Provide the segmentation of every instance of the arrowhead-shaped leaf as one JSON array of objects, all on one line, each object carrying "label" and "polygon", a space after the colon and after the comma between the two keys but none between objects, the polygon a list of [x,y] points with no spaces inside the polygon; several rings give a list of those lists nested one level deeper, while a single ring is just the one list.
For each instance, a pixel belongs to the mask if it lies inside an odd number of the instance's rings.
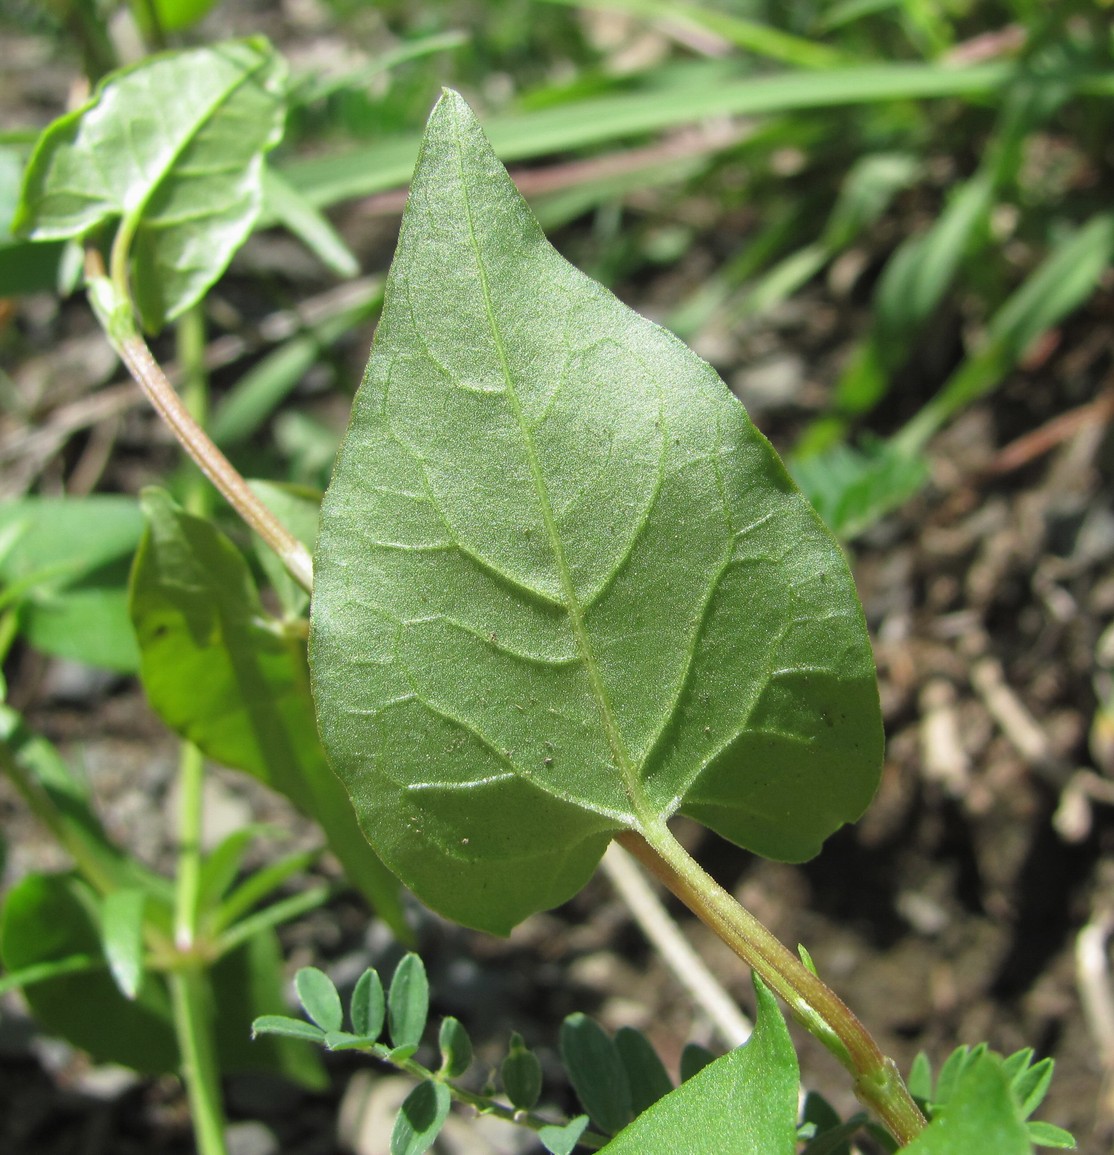
[{"label": "arrowhead-shaped leaf", "polygon": [[860,815],[876,787],[881,755],[880,715],[869,642],[850,574],[838,547],[723,382],[676,338],[632,312],[552,250],[460,96],[447,92],[431,115],[413,183],[376,341],[322,513],[312,615],[311,662],[319,721],[331,761],[353,798],[363,829],[384,860],[430,905],[461,922],[503,933],[530,912],[561,902],[583,885],[615,831],[647,831],[680,811],[759,853],[792,861],[810,857],[833,830]]},{"label": "arrowhead-shaped leaf", "polygon": [[795,1050],[774,996],[756,979],[755,986],[759,1014],[755,1030],[746,1044],[719,1058],[644,1111],[601,1150],[610,1155],[669,1155],[681,1149],[688,1155],[792,1155],[796,1148],[799,1072]]},{"label": "arrowhead-shaped leaf", "polygon": [[157,56],[107,76],[89,103],[53,123],[42,136],[29,164],[14,229],[40,241],[81,236],[113,219],[129,232],[134,263],[133,291],[145,327],[154,331],[195,303],[223,271],[252,228],[262,205],[262,157],[281,137],[285,113],[285,65],[264,40],[252,39]]}]

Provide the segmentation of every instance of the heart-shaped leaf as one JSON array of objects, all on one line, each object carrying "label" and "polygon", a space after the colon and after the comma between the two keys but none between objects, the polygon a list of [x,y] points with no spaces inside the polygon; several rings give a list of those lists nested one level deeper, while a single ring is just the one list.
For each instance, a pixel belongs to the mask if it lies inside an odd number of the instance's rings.
[{"label": "heart-shaped leaf", "polygon": [[108,221],[119,220],[134,258],[133,291],[144,326],[154,331],[196,302],[223,271],[252,228],[262,205],[262,157],[280,139],[285,115],[285,64],[263,39],[251,39],[157,56],[107,76],[87,105],[55,121],[42,136],[28,166],[14,229],[40,241],[83,236]]},{"label": "heart-shaped leaf", "polygon": [[673,336],[633,313],[553,251],[460,96],[447,92],[431,115],[412,187],[374,348],[322,511],[312,615],[311,662],[319,721],[331,762],[351,793],[362,827],[382,858],[431,906],[466,924],[504,933],[527,914],[567,899],[586,881],[613,833],[629,829],[651,836],[673,813],[684,812],[755,852],[791,861],[810,857],[833,830],[860,815],[876,787],[881,759],[881,724],[871,650],[852,580],[841,552],[722,380]]}]

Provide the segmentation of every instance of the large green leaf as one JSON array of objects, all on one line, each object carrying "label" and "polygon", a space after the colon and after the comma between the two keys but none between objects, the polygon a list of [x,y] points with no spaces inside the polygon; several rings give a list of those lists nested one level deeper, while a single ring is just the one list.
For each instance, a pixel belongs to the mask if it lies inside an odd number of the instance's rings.
[{"label": "large green leaf", "polygon": [[361,824],[381,856],[429,904],[461,922],[504,933],[529,912],[563,901],[583,884],[616,831],[654,832],[678,810],[765,856],[809,858],[832,830],[862,813],[877,783],[881,750],[879,707],[869,642],[846,561],[767,443],[714,372],[668,333],[631,312],[551,249],[460,96],[448,92],[432,115],[414,179],[375,346],[322,512],[311,634],[311,664],[319,721],[332,763],[352,795]]},{"label": "large green leaf", "polygon": [[610,1155],[669,1155],[683,1149],[686,1155],[791,1155],[795,1151],[799,1074],[796,1053],[774,997],[756,980],[759,1015],[755,1030],[747,1044],[722,1056],[647,1109],[602,1149]]},{"label": "large green leaf", "polygon": [[133,292],[145,327],[156,330],[197,301],[221,274],[252,228],[262,206],[262,157],[280,138],[284,120],[285,65],[264,40],[254,38],[158,56],[107,76],[87,104],[54,122],[42,136],[26,172],[22,201],[13,228],[39,241],[79,237],[113,220],[126,232],[134,262]]},{"label": "large green leaf", "polygon": [[152,705],[168,724],[216,761],[245,771],[266,782],[323,825],[329,843],[354,883],[400,933],[406,933],[397,895],[397,885],[360,834],[350,802],[328,764],[318,738],[309,691],[304,638],[265,612],[248,566],[236,547],[208,521],[182,512],[163,490],[147,489],[140,500],[149,526],[137,554],[132,576],[131,611],[141,654],[140,675]]}]

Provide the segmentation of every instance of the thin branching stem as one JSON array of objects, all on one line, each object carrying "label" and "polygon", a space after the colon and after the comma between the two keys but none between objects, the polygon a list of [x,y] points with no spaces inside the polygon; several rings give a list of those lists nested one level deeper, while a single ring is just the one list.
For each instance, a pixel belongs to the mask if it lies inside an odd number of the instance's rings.
[{"label": "thin branching stem", "polygon": [[278,556],[295,581],[308,591],[312,588],[313,572],[310,552],[285,527],[252,491],[244,479],[196,422],[166,377],[136,327],[130,303],[120,292],[113,281],[104,276],[104,265],[99,253],[92,249],[87,252],[86,270],[91,304],[112,346],[160,416],[192,459],[242,518]]}]

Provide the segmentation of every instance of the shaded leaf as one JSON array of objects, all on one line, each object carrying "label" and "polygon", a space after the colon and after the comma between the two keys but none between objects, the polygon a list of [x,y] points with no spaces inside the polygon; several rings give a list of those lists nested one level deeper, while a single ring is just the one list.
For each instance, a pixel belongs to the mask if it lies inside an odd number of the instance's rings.
[{"label": "shaded leaf", "polygon": [[404,1101],[395,1122],[390,1141],[391,1155],[422,1155],[432,1145],[445,1122],[451,1105],[451,1096],[448,1088],[439,1083],[426,1081],[419,1084],[410,1092]]},{"label": "shaded leaf", "polygon": [[715,1061],[717,1056],[707,1048],[699,1044],[690,1042],[683,1048],[679,1066],[679,1074],[682,1082],[687,1081]]},{"label": "shaded leaf", "polygon": [[629,1122],[633,1115],[630,1088],[625,1068],[612,1038],[595,1020],[581,1013],[576,1013],[564,1019],[560,1032],[560,1052],[571,1082],[582,1105],[596,1125],[607,1134],[615,1134]]},{"label": "shaded leaf", "polygon": [[140,499],[149,524],[136,556],[131,585],[131,613],[141,652],[141,677],[151,704],[168,725],[216,761],[247,772],[270,785],[319,822],[353,884],[360,887],[382,917],[400,934],[408,934],[398,901],[397,884],[376,857],[359,830],[352,807],[326,759],[317,735],[306,670],[304,641],[265,612],[246,561],[232,543],[209,522],[183,512],[163,490],[146,489]]},{"label": "shaded leaf", "polygon": [[326,1033],[319,1027],[304,1020],[282,1015],[264,1015],[256,1018],[252,1024],[252,1037],[270,1034],[303,1040],[316,1043],[324,1043]]},{"label": "shaded leaf", "polygon": [[529,1111],[536,1105],[542,1089],[542,1074],[540,1062],[532,1050],[526,1047],[520,1033],[513,1032],[508,1055],[503,1060],[500,1070],[503,1085],[512,1106]]},{"label": "shaded leaf", "polygon": [[798,1071],[795,1051],[774,997],[756,980],[758,1011],[756,1027],[748,1043],[716,1060],[639,1116],[602,1149],[610,1155],[674,1155],[680,1135],[686,1155],[792,1155],[796,1151]]},{"label": "shaded leaf", "polygon": [[674,1089],[673,1084],[660,1058],[650,1042],[642,1032],[630,1027],[621,1027],[614,1036],[614,1042],[621,1061],[626,1072],[631,1094],[632,1111],[637,1115]]},{"label": "shaded leaf", "polygon": [[612,834],[625,828],[648,832],[678,810],[759,853],[783,859],[809,858],[832,830],[860,815],[878,782],[882,732],[870,646],[845,559],[769,447],[715,373],[676,339],[633,313],[551,250],[461,98],[449,92],[431,115],[367,372],[322,511],[311,622],[311,663],[319,721],[332,764],[352,795],[363,828],[383,859],[431,906],[466,924],[504,933],[528,913],[564,901],[588,879]]},{"label": "shaded leaf", "polygon": [[156,56],[106,76],[88,104],[55,121],[41,137],[28,166],[14,229],[39,241],[83,236],[99,226],[113,221],[128,234],[134,264],[133,291],[144,326],[154,331],[195,303],[216,280],[250,232],[260,211],[263,155],[280,140],[284,117],[285,65],[263,39],[251,39]]}]

